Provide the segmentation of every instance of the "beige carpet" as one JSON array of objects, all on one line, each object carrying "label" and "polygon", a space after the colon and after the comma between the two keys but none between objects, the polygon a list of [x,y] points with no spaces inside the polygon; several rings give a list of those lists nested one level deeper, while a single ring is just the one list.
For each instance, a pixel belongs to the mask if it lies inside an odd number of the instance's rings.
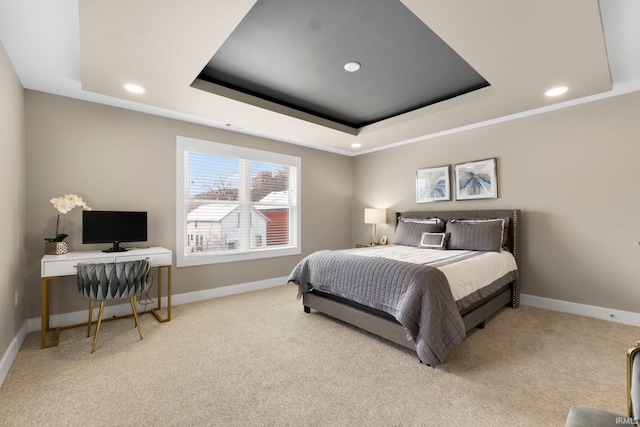
[{"label": "beige carpet", "polygon": [[86,339],[84,328],[63,331],[59,347],[39,350],[39,333],[29,334],[0,391],[0,426],[132,426],[136,425],[297,426],[563,426],[569,406],[579,402],[625,413],[626,409],[625,351],[640,337],[640,328],[526,307],[503,310],[482,329],[471,333],[442,366],[435,369],[422,365],[413,353],[317,313],[305,314],[295,297],[296,287],[288,285],[267,290],[174,307],[172,321],[161,325],[150,315],[141,316],[145,339],[141,342],[130,318],[104,323],[96,352],[90,355],[91,339]]}]

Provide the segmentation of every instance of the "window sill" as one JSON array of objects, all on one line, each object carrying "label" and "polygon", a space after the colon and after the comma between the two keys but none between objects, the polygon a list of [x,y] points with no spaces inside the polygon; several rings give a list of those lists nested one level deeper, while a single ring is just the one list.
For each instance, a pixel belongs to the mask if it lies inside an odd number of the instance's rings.
[{"label": "window sill", "polygon": [[302,254],[300,248],[281,248],[279,249],[268,249],[251,252],[244,252],[222,253],[212,254],[204,252],[198,253],[191,253],[187,255],[181,254],[177,255],[176,263],[177,267],[184,267],[202,265],[262,259]]}]

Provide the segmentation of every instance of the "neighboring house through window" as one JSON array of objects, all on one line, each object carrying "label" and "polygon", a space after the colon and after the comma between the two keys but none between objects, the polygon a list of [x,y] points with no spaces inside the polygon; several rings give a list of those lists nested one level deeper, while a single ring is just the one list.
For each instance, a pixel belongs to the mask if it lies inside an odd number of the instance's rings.
[{"label": "neighboring house through window", "polygon": [[300,159],[293,156],[177,136],[177,266],[184,266],[300,254]]}]

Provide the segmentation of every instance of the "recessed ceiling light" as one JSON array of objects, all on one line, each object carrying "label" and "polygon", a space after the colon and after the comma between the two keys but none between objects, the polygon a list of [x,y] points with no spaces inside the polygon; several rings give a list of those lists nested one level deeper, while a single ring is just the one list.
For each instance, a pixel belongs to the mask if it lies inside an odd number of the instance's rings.
[{"label": "recessed ceiling light", "polygon": [[145,89],[142,87],[138,85],[134,84],[125,84],[124,87],[127,91],[134,93],[140,94],[145,92]]},{"label": "recessed ceiling light", "polygon": [[353,61],[355,62],[349,62],[344,65],[344,69],[349,72],[354,72],[358,71],[361,67],[361,64],[357,62]]},{"label": "recessed ceiling light", "polygon": [[546,92],[545,93],[546,96],[551,97],[558,96],[567,92],[568,88],[565,86],[560,86],[551,89]]},{"label": "recessed ceiling light", "polygon": [[351,146],[353,148],[359,148],[361,147],[361,143],[352,143]]}]

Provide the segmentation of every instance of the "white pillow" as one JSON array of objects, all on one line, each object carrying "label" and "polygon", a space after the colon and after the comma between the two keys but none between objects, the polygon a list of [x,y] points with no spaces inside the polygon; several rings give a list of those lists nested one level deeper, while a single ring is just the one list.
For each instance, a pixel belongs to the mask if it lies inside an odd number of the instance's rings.
[{"label": "white pillow", "polygon": [[400,220],[404,222],[422,223],[425,224],[439,224],[445,222],[439,218],[435,217],[431,218],[407,217],[400,217]]},{"label": "white pillow", "polygon": [[420,248],[433,249],[445,250],[447,246],[447,242],[449,234],[447,233],[442,233],[424,232],[422,234],[419,246]]}]

